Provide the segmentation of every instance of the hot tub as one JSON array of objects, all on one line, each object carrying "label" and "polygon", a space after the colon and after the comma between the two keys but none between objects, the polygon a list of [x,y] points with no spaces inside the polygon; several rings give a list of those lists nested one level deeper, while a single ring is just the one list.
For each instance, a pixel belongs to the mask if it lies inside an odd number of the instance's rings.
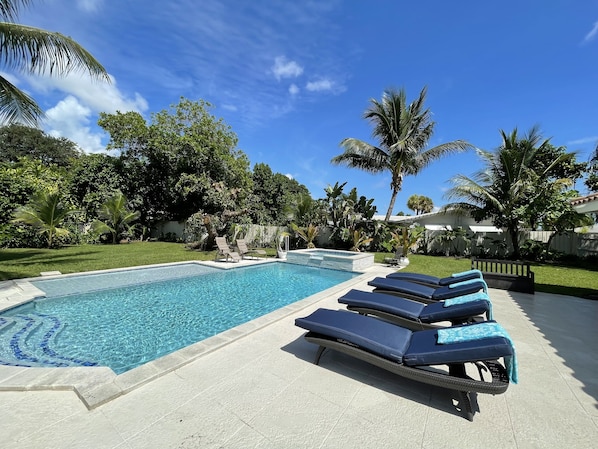
[{"label": "hot tub", "polygon": [[360,272],[365,270],[374,265],[374,254],[339,250],[321,249],[307,249],[303,250],[295,250],[287,252],[287,262],[303,265],[339,270]]}]

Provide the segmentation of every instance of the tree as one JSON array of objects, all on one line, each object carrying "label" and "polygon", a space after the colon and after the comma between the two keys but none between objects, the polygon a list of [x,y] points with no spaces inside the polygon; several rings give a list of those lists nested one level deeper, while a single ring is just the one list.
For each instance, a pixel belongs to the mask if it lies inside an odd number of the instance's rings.
[{"label": "tree", "polygon": [[131,181],[125,190],[135,207],[141,211],[143,221],[148,224],[161,220],[182,220],[200,210],[208,214],[219,214],[226,210],[244,210],[252,182],[248,157],[236,147],[238,138],[228,125],[209,113],[210,103],[201,100],[196,102],[181,98],[179,103],[166,110],[153,114],[150,125],[137,113],[101,114],[98,124],[111,134],[107,149],[119,151],[123,171]]},{"label": "tree", "polygon": [[586,187],[592,192],[598,192],[598,144],[589,160],[588,169],[588,176],[585,182]]},{"label": "tree", "polygon": [[37,229],[40,234],[45,234],[48,244],[48,248],[52,248],[55,242],[54,238],[69,235],[69,230],[60,227],[66,218],[77,211],[70,208],[64,204],[61,194],[56,190],[54,191],[43,191],[37,194],[30,203],[17,209],[14,220],[16,222],[21,222],[32,226]]},{"label": "tree", "polygon": [[418,215],[431,212],[433,209],[433,203],[432,199],[426,196],[420,195],[413,195],[408,198],[407,207],[412,210]]},{"label": "tree", "polygon": [[432,162],[447,154],[465,150],[472,147],[469,143],[459,140],[438,145],[432,148],[425,149],[433,133],[435,124],[432,120],[430,109],[424,109],[426,89],[424,86],[417,100],[407,105],[406,95],[404,89],[397,91],[390,89],[385,91],[380,102],[374,99],[370,100],[371,104],[364,114],[364,118],[374,124],[373,137],[378,140],[378,147],[355,138],[346,138],[339,143],[345,152],[333,158],[331,162],[335,164],[342,164],[374,173],[390,172],[391,176],[391,197],[385,220],[389,222],[398,193],[402,188],[404,177],[417,174]]},{"label": "tree", "polygon": [[64,137],[58,138],[46,135],[42,130],[17,124],[13,124],[0,128],[0,161],[7,162],[15,162],[24,157],[40,161],[43,165],[47,166],[52,164],[63,167],[67,167],[77,158],[82,154],[75,143]]},{"label": "tree", "polygon": [[117,236],[123,232],[131,229],[131,223],[139,218],[140,212],[130,210],[127,205],[127,199],[121,192],[117,192],[102,205],[98,213],[100,219],[93,222],[92,226],[95,232],[100,233],[110,233],[112,236],[112,244],[117,243]]},{"label": "tree", "polygon": [[[571,178],[561,178],[562,175],[577,176],[575,171],[581,168],[575,165],[575,153],[566,153],[564,147],[555,148],[550,144],[549,139],[543,140],[537,127],[532,127],[524,137],[519,138],[517,128],[509,134],[501,130],[502,143],[495,152],[476,150],[486,166],[471,178],[460,174],[451,180],[453,186],[446,194],[446,198],[462,200],[445,205],[442,210],[450,209],[470,213],[478,222],[489,217],[495,226],[504,229],[509,235],[513,248],[513,258],[518,259],[520,255],[518,233],[521,226],[540,226],[558,222],[557,218],[548,212],[561,209],[560,215],[572,207],[569,201],[564,200],[563,193],[574,184]],[[545,220],[542,215],[551,216]]]},{"label": "tree", "polygon": [[[73,71],[86,70],[93,78],[102,79],[109,82],[110,78],[101,64],[87,51],[72,39],[61,34],[15,23],[20,9],[29,5],[31,0],[5,0],[0,3],[0,38],[2,50],[1,60],[4,64],[6,69],[33,74],[65,75]],[[0,122],[14,123],[21,122],[36,126],[43,112],[33,99],[10,82],[5,77],[0,75]]]}]

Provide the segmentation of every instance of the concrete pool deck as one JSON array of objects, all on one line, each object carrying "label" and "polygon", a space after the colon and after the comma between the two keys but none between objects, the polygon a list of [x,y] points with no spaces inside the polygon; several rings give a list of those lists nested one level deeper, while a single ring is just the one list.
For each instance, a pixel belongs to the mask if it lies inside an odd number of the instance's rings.
[{"label": "concrete pool deck", "polygon": [[351,287],[370,291],[366,280],[393,270],[377,265],[363,276],[320,297],[312,297],[295,309],[277,313],[260,325],[233,329],[236,335],[224,343],[103,404],[89,410],[73,391],[48,390],[34,391],[4,391],[27,373],[17,372],[8,377],[0,375],[0,397],[1,447],[6,448],[250,448],[362,448],[367,447],[464,448],[491,447],[512,448],[593,447],[598,436],[598,356],[597,336],[598,302],[541,293],[533,295],[491,289],[495,317],[507,330],[515,342],[519,361],[519,384],[510,386],[506,393],[498,396],[478,395],[479,411],[472,422],[465,420],[452,404],[450,391],[410,381],[338,353],[327,351],[318,367],[312,363],[317,348],[302,338],[304,331],[294,325],[294,319],[321,307],[341,309],[336,299]]}]

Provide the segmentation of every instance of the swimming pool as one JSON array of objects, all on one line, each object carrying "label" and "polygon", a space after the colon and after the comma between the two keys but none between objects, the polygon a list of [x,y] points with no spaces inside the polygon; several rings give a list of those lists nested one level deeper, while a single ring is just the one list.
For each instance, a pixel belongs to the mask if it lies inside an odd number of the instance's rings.
[{"label": "swimming pool", "polygon": [[119,374],[184,347],[212,336],[355,277],[357,273],[320,269],[283,263],[269,263],[261,265],[224,270],[192,264],[168,268],[179,278],[172,279],[161,270],[130,270],[112,274],[106,279],[98,280],[97,276],[82,276],[34,281],[35,286],[47,293],[46,297],[3,312],[0,316],[0,364],[19,366],[107,366]]}]

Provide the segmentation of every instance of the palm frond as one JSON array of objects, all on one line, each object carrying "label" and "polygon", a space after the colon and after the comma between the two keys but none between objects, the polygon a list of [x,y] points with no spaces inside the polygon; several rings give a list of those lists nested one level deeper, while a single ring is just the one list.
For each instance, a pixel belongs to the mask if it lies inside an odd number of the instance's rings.
[{"label": "palm frond", "polygon": [[0,17],[9,21],[14,21],[18,15],[21,7],[28,7],[32,0],[0,0]]},{"label": "palm frond", "polygon": [[39,125],[39,119],[45,116],[43,112],[34,100],[15,86],[2,76],[0,76],[0,123],[23,123],[35,127]]},{"label": "palm frond", "polygon": [[0,63],[13,70],[35,74],[65,75],[73,71],[87,70],[92,77],[110,82],[108,74],[101,64],[86,50],[72,39],[59,33],[28,26],[6,22],[0,22],[0,47],[2,51],[0,55]]}]

